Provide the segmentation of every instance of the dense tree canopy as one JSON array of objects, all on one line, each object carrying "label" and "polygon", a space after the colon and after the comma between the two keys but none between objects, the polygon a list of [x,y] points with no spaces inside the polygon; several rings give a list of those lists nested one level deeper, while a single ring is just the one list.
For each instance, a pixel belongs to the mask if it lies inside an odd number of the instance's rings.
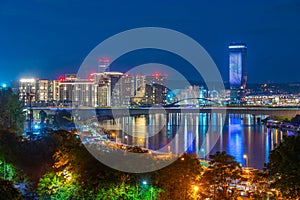
[{"label": "dense tree canopy", "polygon": [[14,94],[11,89],[4,89],[0,90],[0,129],[7,129],[12,130],[18,132],[18,133],[23,131],[24,127],[25,113],[23,112],[21,103],[18,100],[18,95]]},{"label": "dense tree canopy", "polygon": [[193,186],[199,185],[199,180],[203,169],[198,158],[194,155],[185,154],[173,163],[157,172],[157,176],[156,178],[158,187],[164,191],[160,194],[160,199],[164,200],[165,199],[175,199],[180,200],[189,199],[193,191]]},{"label": "dense tree canopy", "polygon": [[209,164],[210,165],[205,171],[200,181],[202,185],[203,191],[200,192],[203,197],[224,200],[228,199],[233,199],[237,198],[237,192],[236,188],[237,184],[241,181],[242,177],[241,178],[242,169],[239,163],[234,160],[234,158],[223,151],[224,152],[218,152],[214,155],[210,155],[211,160]]},{"label": "dense tree canopy", "polygon": [[270,154],[269,158],[269,162],[267,165],[267,171],[269,174],[269,176],[273,182],[271,186],[279,190],[282,194],[284,198],[300,198],[300,140],[300,136],[285,136],[283,142],[278,145]]}]

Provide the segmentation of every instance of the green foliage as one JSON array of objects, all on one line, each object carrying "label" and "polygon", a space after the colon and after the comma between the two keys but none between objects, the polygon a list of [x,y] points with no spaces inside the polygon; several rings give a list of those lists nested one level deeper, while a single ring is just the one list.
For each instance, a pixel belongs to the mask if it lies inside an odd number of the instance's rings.
[{"label": "green foliage", "polygon": [[144,187],[130,185],[123,182],[122,183],[118,185],[114,184],[112,185],[107,189],[102,188],[99,192],[96,197],[96,199],[101,200],[117,200],[121,199],[126,200],[141,200],[139,199],[148,200],[154,200],[158,199],[158,195],[161,191],[161,190],[152,186],[142,186]]},{"label": "green foliage", "polygon": [[5,180],[0,178],[0,200],[20,200],[22,199],[22,195],[21,195],[20,191],[13,186],[13,182],[8,180]]},{"label": "green foliage", "polygon": [[193,189],[193,185],[199,184],[199,180],[203,169],[199,161],[195,155],[185,154],[170,165],[162,169],[157,172],[156,183],[157,187],[161,188],[164,191],[160,193],[159,199],[165,200],[170,199],[184,200],[189,198]]},{"label": "green foliage", "polygon": [[59,200],[75,198],[76,197],[76,193],[79,188],[76,182],[76,178],[72,176],[75,176],[73,175],[68,173],[66,174],[62,174],[58,175],[54,172],[49,172],[42,177],[39,182],[37,192],[40,197],[40,199],[48,199]]},{"label": "green foliage", "polygon": [[272,119],[278,121],[285,122],[289,122],[292,118],[293,117],[285,116],[272,116]]},{"label": "green foliage", "polygon": [[278,145],[275,149],[271,151],[269,158],[269,162],[267,165],[267,170],[269,177],[272,181],[271,187],[274,187],[279,190],[282,194],[284,198],[300,198],[300,166],[300,136],[285,136],[283,142]]},{"label": "green foliage", "polygon": [[202,196],[208,198],[220,199],[224,200],[228,199],[234,199],[237,197],[236,186],[242,179],[241,175],[242,171],[241,167],[238,162],[235,161],[234,158],[223,151],[224,152],[218,152],[214,155],[210,155],[210,166],[207,168],[202,176],[200,181],[203,187]]},{"label": "green foliage", "polygon": [[22,109],[22,106],[18,99],[18,95],[14,94],[13,93],[11,89],[6,89],[8,90],[0,90],[0,128],[3,129],[7,129],[11,130],[16,131],[19,133],[23,131],[24,127],[25,114]]},{"label": "green foliage", "polygon": [[15,171],[14,167],[10,164],[5,162],[5,161],[0,160],[0,177],[1,177],[7,180],[13,180],[13,179],[15,176]]}]

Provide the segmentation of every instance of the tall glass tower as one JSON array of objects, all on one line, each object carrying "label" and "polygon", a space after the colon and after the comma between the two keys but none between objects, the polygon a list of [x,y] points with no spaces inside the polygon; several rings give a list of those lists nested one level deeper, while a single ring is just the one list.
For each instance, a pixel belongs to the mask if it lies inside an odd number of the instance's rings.
[{"label": "tall glass tower", "polygon": [[98,61],[98,71],[99,73],[108,72],[110,71],[109,64],[110,66],[110,60],[107,58],[100,58]]},{"label": "tall glass tower", "polygon": [[246,64],[247,54],[247,45],[244,43],[231,43],[229,46],[229,77],[230,91],[230,95],[231,103],[235,104],[239,104],[245,102],[245,98],[246,94],[245,92],[247,79],[247,68]]}]

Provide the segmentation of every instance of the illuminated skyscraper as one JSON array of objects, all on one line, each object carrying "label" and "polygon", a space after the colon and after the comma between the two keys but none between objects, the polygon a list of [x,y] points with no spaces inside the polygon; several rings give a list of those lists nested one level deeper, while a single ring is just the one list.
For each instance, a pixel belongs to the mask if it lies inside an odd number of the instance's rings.
[{"label": "illuminated skyscraper", "polygon": [[245,91],[247,79],[247,68],[246,64],[247,52],[247,47],[245,43],[231,43],[229,46],[229,73],[230,95],[231,103],[240,103],[244,101],[245,101]]},{"label": "illuminated skyscraper", "polygon": [[110,63],[110,60],[107,58],[102,58],[98,60],[98,73],[108,72],[110,71],[109,67]]}]

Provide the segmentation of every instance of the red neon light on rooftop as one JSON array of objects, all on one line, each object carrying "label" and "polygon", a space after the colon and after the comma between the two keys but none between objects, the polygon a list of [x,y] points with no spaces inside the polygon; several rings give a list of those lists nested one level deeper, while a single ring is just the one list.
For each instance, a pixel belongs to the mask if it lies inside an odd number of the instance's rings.
[{"label": "red neon light on rooftop", "polygon": [[63,77],[59,77],[59,81],[62,82],[66,81],[65,80],[65,78]]},{"label": "red neon light on rooftop", "polygon": [[159,72],[155,72],[154,75],[155,77],[159,77],[160,75],[160,73]]},{"label": "red neon light on rooftop", "polygon": [[106,57],[104,57],[97,60],[99,61],[97,62],[102,63],[102,62],[109,63],[110,61],[110,59]]}]

